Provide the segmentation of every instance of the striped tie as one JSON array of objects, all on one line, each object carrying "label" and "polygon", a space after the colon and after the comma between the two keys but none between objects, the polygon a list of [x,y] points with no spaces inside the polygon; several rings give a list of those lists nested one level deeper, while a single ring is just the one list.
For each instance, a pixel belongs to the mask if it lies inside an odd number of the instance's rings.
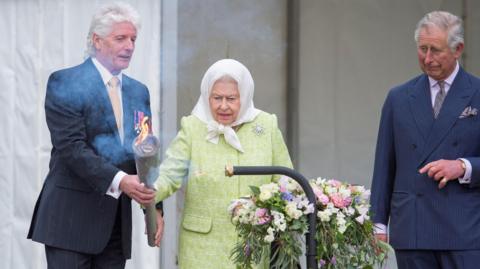
[{"label": "striped tie", "polygon": [[440,90],[437,94],[435,98],[433,109],[435,120],[440,112],[440,111],[446,95],[444,86],[445,82],[443,81],[438,81],[438,83]]}]

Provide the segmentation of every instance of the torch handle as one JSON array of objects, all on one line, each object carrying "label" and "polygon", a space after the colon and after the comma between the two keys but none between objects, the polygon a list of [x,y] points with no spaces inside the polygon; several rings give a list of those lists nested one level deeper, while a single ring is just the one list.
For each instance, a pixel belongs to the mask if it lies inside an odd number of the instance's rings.
[{"label": "torch handle", "polygon": [[148,241],[148,245],[152,247],[156,246],[155,245],[155,236],[157,228],[156,217],[157,212],[156,211],[155,203],[152,203],[145,207],[145,214],[146,228]]}]

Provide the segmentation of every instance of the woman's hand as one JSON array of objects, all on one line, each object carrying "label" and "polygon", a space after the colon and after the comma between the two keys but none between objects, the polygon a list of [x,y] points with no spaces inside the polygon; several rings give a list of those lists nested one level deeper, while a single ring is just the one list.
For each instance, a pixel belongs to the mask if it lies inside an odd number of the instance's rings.
[{"label": "woman's hand", "polygon": [[157,209],[156,220],[157,218],[157,230],[155,234],[155,246],[159,247],[160,245],[161,240],[163,236],[164,226],[164,222],[162,209]]}]

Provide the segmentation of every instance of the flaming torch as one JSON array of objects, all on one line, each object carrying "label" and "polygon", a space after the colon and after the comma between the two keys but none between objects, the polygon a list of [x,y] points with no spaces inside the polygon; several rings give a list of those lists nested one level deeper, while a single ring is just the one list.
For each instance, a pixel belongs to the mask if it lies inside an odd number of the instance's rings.
[{"label": "flaming torch", "polygon": [[[154,189],[153,185],[158,175],[158,169],[159,159],[158,155],[159,147],[159,140],[153,135],[149,119],[147,116],[141,118],[140,129],[140,133],[133,142],[133,150],[135,157],[136,168],[140,181],[148,188]],[[157,229],[156,218],[156,209],[155,204],[153,201],[150,205],[145,205],[145,214],[147,237],[149,246],[154,247],[155,245],[155,234]]]}]

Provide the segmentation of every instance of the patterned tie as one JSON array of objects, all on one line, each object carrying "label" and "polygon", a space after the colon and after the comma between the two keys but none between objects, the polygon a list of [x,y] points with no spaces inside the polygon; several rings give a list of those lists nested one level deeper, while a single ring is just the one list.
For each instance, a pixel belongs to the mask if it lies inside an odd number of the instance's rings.
[{"label": "patterned tie", "polygon": [[121,111],[120,100],[118,91],[119,83],[119,79],[115,76],[113,76],[111,80],[107,83],[108,87],[108,92],[112,106],[116,121],[117,127],[119,131],[122,125],[122,115]]},{"label": "patterned tie", "polygon": [[440,90],[437,94],[435,98],[433,109],[435,119],[437,118],[443,103],[446,95],[444,86],[445,82],[443,81],[438,81],[438,83]]}]

